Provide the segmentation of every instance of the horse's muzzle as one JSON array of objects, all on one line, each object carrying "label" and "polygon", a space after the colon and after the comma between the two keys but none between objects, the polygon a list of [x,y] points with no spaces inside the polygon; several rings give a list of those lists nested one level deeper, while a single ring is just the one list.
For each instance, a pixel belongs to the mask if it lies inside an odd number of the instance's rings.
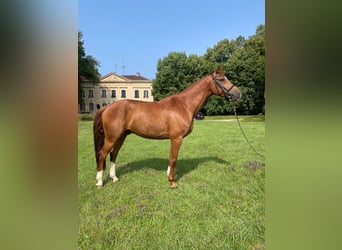
[{"label": "horse's muzzle", "polygon": [[234,87],[235,88],[226,95],[226,96],[228,99],[237,100],[241,98],[242,96],[241,92],[238,88]]}]

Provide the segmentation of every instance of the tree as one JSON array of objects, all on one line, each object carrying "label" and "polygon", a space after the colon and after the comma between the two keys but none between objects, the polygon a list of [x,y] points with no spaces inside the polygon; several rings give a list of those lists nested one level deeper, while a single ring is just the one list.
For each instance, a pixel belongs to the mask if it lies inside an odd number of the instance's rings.
[{"label": "tree", "polygon": [[82,36],[83,36],[82,32],[78,32],[78,103],[80,104],[82,101],[82,83],[85,82],[98,83],[100,79],[100,75],[98,71],[99,62],[92,56],[88,55],[86,55],[84,47],[84,41],[82,40]]},{"label": "tree", "polygon": [[[222,67],[226,75],[231,82],[239,87],[242,93],[243,98],[237,102],[236,106],[239,113],[242,114],[255,114],[264,113],[264,108],[265,102],[264,97],[265,75],[265,47],[264,45],[265,25],[259,25],[256,30],[256,34],[246,39],[244,37],[240,36],[234,40],[229,41],[226,39],[221,40],[212,48],[208,48],[206,53],[204,56],[209,62],[212,65],[219,63]],[[231,107],[226,104],[214,99],[215,98],[210,98],[205,107],[210,115],[222,112],[227,113],[232,111]]]},{"label": "tree", "polygon": [[[239,114],[257,114],[265,112],[264,108],[265,102],[264,98],[265,78],[265,47],[264,43],[265,29],[265,25],[259,25],[256,30],[255,34],[246,39],[242,36],[238,36],[235,40],[224,39],[220,41],[212,48],[208,48],[206,52],[203,56],[191,55],[189,57],[183,52],[172,52],[166,57],[158,61],[156,78],[153,82],[154,99],[159,100],[167,96],[181,91],[190,84],[201,78],[220,65],[231,82],[239,87],[244,97],[236,103],[236,107]],[[229,102],[223,98],[216,96],[211,96],[203,107],[202,111],[208,115],[232,114],[232,108]]]},{"label": "tree", "polygon": [[155,100],[159,100],[168,96],[179,92],[183,90],[187,87],[192,83],[203,77],[208,68],[203,58],[199,57],[196,55],[190,55],[189,57],[183,52],[170,52],[167,57],[162,58],[164,59],[159,59],[157,66],[157,71],[156,78],[153,82],[153,93]]},{"label": "tree", "polygon": [[[225,67],[223,67],[228,60],[242,47],[245,40],[242,36],[239,36],[237,40],[233,40],[229,41],[228,39],[224,39],[220,41],[212,48],[208,48],[204,56],[205,60],[209,63],[211,69],[216,68],[219,64],[224,70],[226,75],[228,76]],[[208,100],[204,106],[202,111],[208,115],[215,115],[226,114],[232,111],[231,105],[228,101],[221,97],[215,96],[211,96]],[[232,80],[229,76],[228,79]]]},{"label": "tree", "polygon": [[223,66],[227,76],[233,83],[238,85],[243,95],[243,99],[237,103],[237,108],[239,113],[248,114],[257,114],[265,112],[264,108],[265,102],[264,96],[265,82],[265,47],[264,43],[265,25],[258,25],[255,35],[251,36],[243,43],[243,47],[236,50]]}]

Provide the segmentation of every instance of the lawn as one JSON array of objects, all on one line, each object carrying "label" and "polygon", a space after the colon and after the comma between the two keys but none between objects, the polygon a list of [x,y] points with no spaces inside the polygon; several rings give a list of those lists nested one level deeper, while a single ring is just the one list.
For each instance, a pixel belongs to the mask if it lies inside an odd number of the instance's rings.
[{"label": "lawn", "polygon": [[[264,192],[265,174],[265,159],[256,155],[249,147],[245,141],[236,122],[205,119],[201,121],[195,121],[193,132],[183,140],[178,159],[176,173],[177,189],[171,189],[166,177],[170,140],[147,140],[134,135],[128,136],[119,154],[117,161],[117,175],[120,181],[113,184],[108,176],[109,168],[104,175],[104,187],[98,190],[95,186],[96,167],[95,163],[91,121],[79,121],[78,133],[78,214],[79,230],[78,243],[79,249],[265,249],[265,196]],[[265,123],[252,121],[241,123],[250,141],[258,152],[265,153],[264,137],[265,133]]]}]

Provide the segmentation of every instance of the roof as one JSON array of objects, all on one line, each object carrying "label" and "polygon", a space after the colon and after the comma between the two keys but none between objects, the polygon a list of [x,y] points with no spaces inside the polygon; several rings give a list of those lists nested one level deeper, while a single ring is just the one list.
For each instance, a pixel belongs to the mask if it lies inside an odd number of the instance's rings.
[{"label": "roof", "polygon": [[150,82],[152,81],[140,75],[140,73],[138,72],[134,75],[119,75],[116,73],[111,72],[105,75],[100,78],[100,82],[137,82],[142,81],[146,82]]},{"label": "roof", "polygon": [[138,74],[132,75],[121,75],[124,77],[130,80],[150,80],[146,78],[137,73]]}]

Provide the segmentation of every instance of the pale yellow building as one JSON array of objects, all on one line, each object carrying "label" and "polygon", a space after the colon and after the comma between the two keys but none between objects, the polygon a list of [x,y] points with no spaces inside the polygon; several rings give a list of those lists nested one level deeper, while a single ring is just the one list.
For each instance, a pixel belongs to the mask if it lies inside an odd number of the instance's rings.
[{"label": "pale yellow building", "polygon": [[128,99],[146,101],[153,102],[152,89],[152,81],[140,75],[140,73],[136,73],[135,75],[119,75],[115,73],[110,73],[100,78],[100,82],[98,84],[86,83],[82,83],[82,96],[83,102],[79,106],[79,113],[95,113],[100,107],[105,106],[109,104],[118,100],[124,99]]}]

